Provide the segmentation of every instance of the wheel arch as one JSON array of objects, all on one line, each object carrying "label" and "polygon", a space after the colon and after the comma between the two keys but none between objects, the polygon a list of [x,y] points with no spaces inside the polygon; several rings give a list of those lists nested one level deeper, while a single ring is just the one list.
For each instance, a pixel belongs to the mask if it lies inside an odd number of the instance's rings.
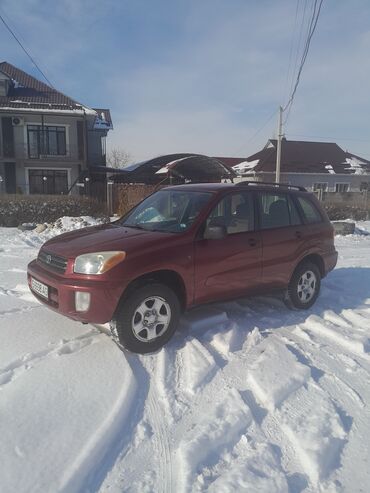
[{"label": "wheel arch", "polygon": [[127,287],[122,294],[115,313],[116,314],[123,301],[135,290],[150,283],[160,283],[165,285],[174,291],[179,300],[182,312],[184,311],[187,305],[187,294],[185,284],[183,279],[179,273],[175,271],[163,269],[144,274],[133,280]]},{"label": "wheel arch", "polygon": [[295,267],[292,273],[291,277],[293,276],[298,267],[307,262],[310,262],[317,266],[319,270],[321,277],[321,278],[325,277],[325,266],[323,258],[319,254],[315,253],[314,253],[307,255],[301,259]]}]

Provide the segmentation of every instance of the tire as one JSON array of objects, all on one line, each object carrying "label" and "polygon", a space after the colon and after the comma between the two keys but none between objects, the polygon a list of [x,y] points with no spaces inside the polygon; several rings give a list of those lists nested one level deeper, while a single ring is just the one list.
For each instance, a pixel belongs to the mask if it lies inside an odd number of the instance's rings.
[{"label": "tire", "polygon": [[302,264],[298,265],[293,274],[284,297],[284,301],[287,307],[291,309],[308,309],[314,304],[320,292],[321,278],[320,270],[314,263],[308,262],[303,262]]},{"label": "tire", "polygon": [[132,291],[123,299],[117,313],[116,320],[116,331],[120,344],[128,350],[135,353],[143,354],[155,352],[163,346],[170,340],[177,328],[181,312],[179,300],[174,291],[165,285],[158,283],[152,283],[138,288]]}]

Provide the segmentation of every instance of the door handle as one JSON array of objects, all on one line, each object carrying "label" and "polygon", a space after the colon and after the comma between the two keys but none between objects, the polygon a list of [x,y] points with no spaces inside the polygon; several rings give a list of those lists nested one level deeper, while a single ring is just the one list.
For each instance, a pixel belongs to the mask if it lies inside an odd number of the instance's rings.
[{"label": "door handle", "polygon": [[248,240],[248,244],[251,246],[256,246],[257,244],[257,240],[253,238],[251,238]]},{"label": "door handle", "polygon": [[295,234],[296,237],[298,238],[302,238],[302,232],[300,231],[296,231]]}]

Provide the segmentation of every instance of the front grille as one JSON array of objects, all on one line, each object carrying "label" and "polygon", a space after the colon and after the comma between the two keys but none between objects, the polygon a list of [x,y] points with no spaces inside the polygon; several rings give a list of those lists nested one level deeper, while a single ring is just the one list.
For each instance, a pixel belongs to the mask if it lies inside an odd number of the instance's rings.
[{"label": "front grille", "polygon": [[56,271],[63,273],[66,271],[67,263],[67,259],[57,255],[49,253],[44,250],[40,250],[38,257],[38,261],[49,268]]}]

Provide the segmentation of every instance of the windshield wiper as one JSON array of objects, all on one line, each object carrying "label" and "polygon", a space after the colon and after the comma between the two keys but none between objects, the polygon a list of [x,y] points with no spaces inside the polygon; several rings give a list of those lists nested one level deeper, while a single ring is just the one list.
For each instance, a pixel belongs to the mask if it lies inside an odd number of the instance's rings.
[{"label": "windshield wiper", "polygon": [[136,229],[138,229],[148,231],[148,229],[143,227],[138,224],[127,224],[123,223],[122,226],[131,228]]}]

